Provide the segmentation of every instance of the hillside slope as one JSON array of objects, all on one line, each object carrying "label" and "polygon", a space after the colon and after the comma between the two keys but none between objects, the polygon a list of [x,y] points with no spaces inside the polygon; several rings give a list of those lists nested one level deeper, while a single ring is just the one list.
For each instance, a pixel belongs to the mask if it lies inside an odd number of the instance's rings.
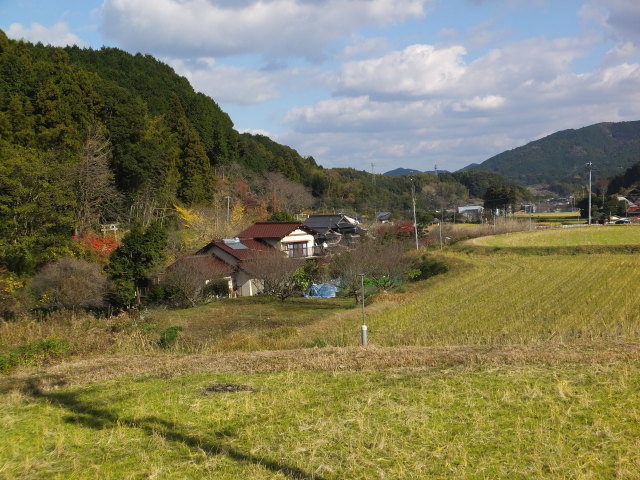
[{"label": "hillside slope", "polygon": [[588,171],[585,163],[592,162],[598,177],[609,176],[620,173],[620,167],[628,167],[640,159],[640,121],[615,123],[600,123],[582,128],[561,131],[512,150],[501,153],[479,164],[471,165],[462,170],[479,170],[499,173],[527,185],[539,184],[574,183],[584,183]]}]

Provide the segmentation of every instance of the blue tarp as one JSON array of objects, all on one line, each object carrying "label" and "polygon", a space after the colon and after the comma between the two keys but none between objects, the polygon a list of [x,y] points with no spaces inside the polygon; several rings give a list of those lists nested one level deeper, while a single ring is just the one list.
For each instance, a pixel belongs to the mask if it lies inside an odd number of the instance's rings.
[{"label": "blue tarp", "polygon": [[338,288],[337,286],[329,283],[322,284],[312,284],[309,288],[304,294],[305,297],[324,298],[332,298],[336,297],[336,293]]}]

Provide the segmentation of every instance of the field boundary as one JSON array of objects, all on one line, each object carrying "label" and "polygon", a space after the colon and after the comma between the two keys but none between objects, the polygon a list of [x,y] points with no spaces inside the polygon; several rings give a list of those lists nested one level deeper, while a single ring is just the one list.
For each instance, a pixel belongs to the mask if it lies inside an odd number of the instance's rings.
[{"label": "field boundary", "polygon": [[526,256],[574,255],[580,255],[619,254],[623,255],[640,253],[640,245],[589,245],[567,246],[552,246],[548,247],[540,246],[523,247],[505,246],[488,246],[475,244],[472,239],[453,245],[451,248],[456,251],[481,255],[508,254],[514,254]]},{"label": "field boundary", "polygon": [[409,368],[439,368],[542,364],[547,365],[558,365],[570,363],[590,364],[640,361],[640,343],[634,342],[600,344],[592,343],[581,345],[544,344],[532,346],[508,345],[499,346],[403,347],[334,347],[273,351],[237,352],[207,355],[171,355],[167,354],[106,356],[66,362],[34,371],[24,370],[10,376],[0,377],[0,394],[15,391],[25,392],[54,390],[63,387],[70,387],[129,376],[141,376],[167,378],[183,375],[207,373],[216,374],[236,374],[269,373],[288,371],[346,371]]}]

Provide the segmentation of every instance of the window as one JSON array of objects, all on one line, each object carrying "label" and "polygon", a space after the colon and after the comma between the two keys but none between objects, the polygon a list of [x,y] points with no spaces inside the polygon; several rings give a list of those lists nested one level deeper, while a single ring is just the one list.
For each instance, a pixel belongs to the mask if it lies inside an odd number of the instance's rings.
[{"label": "window", "polygon": [[290,258],[297,257],[307,257],[308,255],[307,242],[298,242],[292,243],[287,244],[288,251],[288,255]]}]

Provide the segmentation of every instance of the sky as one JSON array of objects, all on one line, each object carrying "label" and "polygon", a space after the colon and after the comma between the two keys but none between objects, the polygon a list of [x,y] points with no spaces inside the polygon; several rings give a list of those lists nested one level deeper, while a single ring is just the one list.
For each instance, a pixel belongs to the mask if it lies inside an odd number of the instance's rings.
[{"label": "sky", "polygon": [[296,149],[302,156],[312,156],[323,167],[348,167],[380,173],[399,167],[421,170],[456,170],[563,129],[578,128],[600,122],[640,120],[640,0],[56,0],[0,0],[0,27],[11,38],[60,46],[74,44],[97,49],[106,46],[155,56],[189,79],[195,89],[213,98],[230,116],[238,131],[264,134]]}]

